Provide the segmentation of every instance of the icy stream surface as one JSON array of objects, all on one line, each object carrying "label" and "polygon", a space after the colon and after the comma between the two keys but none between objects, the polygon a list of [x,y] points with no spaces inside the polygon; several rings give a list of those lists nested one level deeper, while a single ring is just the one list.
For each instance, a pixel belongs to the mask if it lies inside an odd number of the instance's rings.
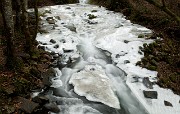
[{"label": "icy stream surface", "polygon": [[[54,82],[51,86],[53,91],[49,96],[52,101],[56,101],[56,103],[61,110],[59,114],[180,114],[179,102],[180,98],[179,96],[175,95],[169,90],[163,89],[156,85],[151,89],[146,88],[142,83],[142,77],[149,77],[151,81],[156,81],[157,72],[151,71],[148,70],[135,65],[143,56],[143,53],[139,51],[139,46],[141,46],[145,43],[150,43],[154,41],[146,38],[138,38],[138,35],[142,34],[148,37],[152,31],[139,25],[133,24],[120,13],[116,13],[109,11],[102,7],[84,4],[72,4],[68,5],[50,6],[39,9],[42,15],[41,18],[41,33],[38,32],[37,39],[41,45],[46,47],[46,50],[52,53],[55,52],[57,68],[53,68],[57,71],[57,76],[50,81]],[[152,90],[158,92],[158,99],[148,99],[144,97],[143,90]],[[164,105],[164,99],[172,103],[173,107],[168,107]]]}]

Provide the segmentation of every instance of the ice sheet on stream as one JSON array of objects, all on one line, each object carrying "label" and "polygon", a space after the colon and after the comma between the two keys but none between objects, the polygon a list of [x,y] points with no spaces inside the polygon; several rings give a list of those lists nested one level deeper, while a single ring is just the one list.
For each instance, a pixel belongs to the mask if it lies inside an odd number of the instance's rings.
[{"label": "ice sheet on stream", "polygon": [[[102,60],[100,53],[94,54],[98,50],[92,50],[94,47],[87,47],[93,45],[97,47],[110,52],[112,60],[117,64],[116,66],[123,70],[127,73],[126,81],[127,87],[123,85],[121,86],[126,88],[125,91],[129,87],[132,92],[143,105],[150,114],[180,114],[179,102],[180,98],[178,95],[174,95],[172,91],[165,89],[160,88],[159,86],[155,85],[153,90],[158,91],[158,99],[145,99],[142,90],[150,90],[143,85],[142,82],[132,83],[133,77],[136,76],[143,78],[144,77],[149,77],[151,81],[156,81],[157,72],[147,70],[138,66],[135,66],[136,62],[140,60],[144,56],[139,53],[139,46],[141,46],[145,43],[150,43],[154,41],[149,39],[143,38],[138,38],[138,34],[144,34],[147,36],[152,33],[150,30],[144,27],[134,24],[130,23],[130,21],[125,19],[123,15],[119,13],[115,13],[111,11],[109,11],[102,7],[90,5],[76,4],[70,4],[72,5],[51,6],[40,9],[40,12],[45,14],[41,18],[41,26],[47,33],[38,34],[37,39],[40,43],[40,45],[47,44],[43,46],[45,46],[47,51],[53,51],[62,55],[64,55],[66,62],[70,57],[76,59],[80,57],[79,62],[72,68],[82,70],[84,66],[90,63],[97,63],[103,67],[110,68],[106,66],[107,62]],[[84,47],[87,49],[87,55],[85,51],[84,54],[85,54],[82,58],[79,48],[83,46],[84,41],[88,40],[88,46]],[[49,24],[46,17],[51,17],[55,20],[55,24]],[[164,99],[172,103],[173,107],[168,107],[164,105]],[[110,73],[109,76],[109,80],[112,84],[117,82]],[[98,17],[94,19],[88,19],[88,14],[92,14]],[[53,38],[56,42],[55,44],[48,42]],[[89,49],[90,49],[94,55],[93,57],[88,53]],[[118,90],[118,86],[112,90],[120,91],[122,88]],[[59,87],[57,83],[52,86],[55,87]],[[54,80],[62,79],[64,75],[62,73],[62,77]],[[55,45],[59,45],[59,48],[54,48]],[[73,26],[77,30],[72,31]],[[63,50],[74,50],[69,52]],[[128,102],[134,103],[127,99],[127,103]],[[66,83],[68,83],[68,79],[66,79]],[[59,20],[57,16],[61,17]],[[70,80],[71,76],[68,75]],[[98,12],[92,12],[93,10]],[[61,86],[66,86],[63,85],[64,81]],[[80,72],[85,72],[84,70]],[[132,106],[136,105],[136,103],[133,105]]]},{"label": "ice sheet on stream", "polygon": [[69,82],[69,83],[74,85],[74,90],[77,94],[81,96],[85,96],[88,100],[93,101],[101,102],[111,107],[113,107],[119,109],[120,109],[120,104],[118,100],[118,99],[114,93],[111,88],[111,82],[108,77],[103,70],[101,66],[95,65],[87,65],[83,71],[76,73],[73,74]]}]

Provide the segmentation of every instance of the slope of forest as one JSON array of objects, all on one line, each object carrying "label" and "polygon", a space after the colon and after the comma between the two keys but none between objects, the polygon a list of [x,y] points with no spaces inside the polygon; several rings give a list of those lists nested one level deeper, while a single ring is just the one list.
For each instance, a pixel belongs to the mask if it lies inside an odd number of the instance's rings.
[{"label": "slope of forest", "polygon": [[[150,0],[89,0],[89,3],[94,4],[96,4],[104,6],[111,10],[118,12],[122,12],[125,16],[128,16],[126,18],[131,20],[134,23],[136,23],[144,26],[154,31],[154,37],[151,38],[159,37],[163,39],[164,40],[157,40],[153,43],[149,45],[145,44],[143,45],[145,49],[142,49],[145,55],[145,57],[140,61],[136,64],[148,69],[153,70],[157,70],[158,72],[158,84],[163,87],[172,89],[176,94],[180,94],[180,40],[180,25],[173,17],[169,15],[161,9],[158,8],[152,4],[146,1],[152,1]],[[167,8],[177,16],[180,16],[180,0],[174,0],[173,2],[170,0],[165,0],[165,4]],[[157,0],[157,3],[161,5],[163,0]],[[138,37],[142,37],[144,36],[140,36]]]}]

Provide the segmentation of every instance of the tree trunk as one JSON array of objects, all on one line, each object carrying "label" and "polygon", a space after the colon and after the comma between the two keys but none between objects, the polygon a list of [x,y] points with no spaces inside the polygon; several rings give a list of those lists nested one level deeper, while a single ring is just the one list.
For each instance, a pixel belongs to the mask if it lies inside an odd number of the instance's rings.
[{"label": "tree trunk", "polygon": [[16,24],[15,24],[17,28],[17,30],[21,32],[21,25],[20,27],[21,23],[21,5],[20,0],[16,0],[15,3],[16,1]]},{"label": "tree trunk", "polygon": [[28,5],[28,1],[26,0],[19,0],[21,1],[22,13],[22,25],[23,23],[22,27],[23,25],[23,30],[26,40],[26,50],[31,56],[32,54],[32,46],[33,48],[32,40],[29,30],[28,15],[27,9]]},{"label": "tree trunk", "polygon": [[7,42],[7,49],[6,47],[7,51],[6,49],[7,53],[6,51],[7,57],[7,62],[6,64],[9,69],[13,69],[13,68],[15,64],[15,60],[14,45],[14,23],[13,18],[12,5],[12,1],[10,0],[0,0],[2,9],[2,13],[4,24],[5,33],[4,34],[6,38]]},{"label": "tree trunk", "polygon": [[36,20],[35,32],[33,37],[33,41],[31,42],[34,42],[36,38],[38,30],[38,25],[39,21],[38,14],[38,9],[37,4],[38,0],[34,0],[34,9]]}]

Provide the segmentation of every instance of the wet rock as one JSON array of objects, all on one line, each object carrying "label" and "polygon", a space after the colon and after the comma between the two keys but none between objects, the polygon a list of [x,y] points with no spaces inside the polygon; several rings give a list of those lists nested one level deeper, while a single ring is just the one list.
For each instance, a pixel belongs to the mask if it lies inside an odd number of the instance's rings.
[{"label": "wet rock", "polygon": [[55,16],[56,19],[61,20],[60,16]]},{"label": "wet rock", "polygon": [[66,7],[66,9],[71,9],[71,7]]},{"label": "wet rock", "polygon": [[138,38],[144,38],[146,36],[142,34],[140,34],[139,33]]},{"label": "wet rock", "polygon": [[50,42],[54,44],[57,42],[53,39],[52,39],[48,42]]},{"label": "wet rock", "polygon": [[89,14],[87,15],[89,19],[93,19],[98,17],[92,14]]},{"label": "wet rock", "polygon": [[51,78],[56,76],[56,73],[54,69],[52,68],[49,69],[45,72],[42,74],[43,80],[43,84],[48,86],[52,85],[51,80]]},{"label": "wet rock", "polygon": [[42,45],[47,45],[47,43],[42,43]]},{"label": "wet rock", "polygon": [[120,56],[120,54],[118,54],[114,57],[119,58]]},{"label": "wet rock", "polygon": [[61,39],[60,42],[65,43],[66,43],[66,40],[65,39]]},{"label": "wet rock", "polygon": [[60,110],[56,104],[54,103],[50,103],[43,106],[50,111],[55,113],[59,113],[60,111]]},{"label": "wet rock", "polygon": [[130,61],[128,60],[124,60],[124,64],[130,63]]},{"label": "wet rock", "polygon": [[59,45],[58,44],[54,46],[55,49],[59,48]]},{"label": "wet rock", "polygon": [[98,24],[98,22],[96,22],[88,20],[87,23],[92,24]]},{"label": "wet rock", "polygon": [[97,10],[93,10],[90,12],[97,12]]},{"label": "wet rock", "polygon": [[31,101],[22,97],[18,97],[18,100],[17,100],[19,103],[19,109],[25,112],[26,113],[31,113],[40,106],[39,105],[39,104]]},{"label": "wet rock", "polygon": [[131,41],[125,40],[124,39],[124,43],[129,43]]},{"label": "wet rock", "polygon": [[43,96],[37,96],[33,98],[32,101],[33,101],[40,104],[41,105],[45,105],[43,104],[49,103],[49,99],[47,97]]},{"label": "wet rock", "polygon": [[45,33],[49,33],[49,31],[45,29],[41,28],[38,30],[41,34]]},{"label": "wet rock", "polygon": [[116,25],[115,28],[119,28],[123,26],[123,25],[119,23],[119,24]]},{"label": "wet rock", "polygon": [[50,52],[51,55],[54,55],[57,54],[53,51]]},{"label": "wet rock", "polygon": [[166,106],[170,106],[173,107],[173,105],[168,101],[164,101],[164,105]]},{"label": "wet rock", "polygon": [[48,23],[51,24],[55,24],[55,20],[53,18],[52,20],[48,20]]},{"label": "wet rock", "polygon": [[74,51],[75,50],[65,49],[63,48],[64,53],[69,53]]},{"label": "wet rock", "polygon": [[143,93],[145,98],[156,99],[157,99],[158,94],[157,91],[145,91],[144,89]]},{"label": "wet rock", "polygon": [[153,85],[151,81],[150,82],[149,77],[144,77],[142,83],[143,81],[144,86],[145,86],[150,89],[153,89]]},{"label": "wet rock", "polygon": [[76,32],[76,28],[73,24],[71,25],[65,25],[63,26],[67,28],[71,31],[74,32]]},{"label": "wet rock", "polygon": [[139,82],[140,77],[138,76],[133,76],[131,83],[132,81],[132,83]]},{"label": "wet rock", "polygon": [[45,50],[45,46],[40,46],[39,44],[38,49],[40,49]]},{"label": "wet rock", "polygon": [[46,20],[49,21],[49,20],[53,20],[53,17],[47,17]]}]

